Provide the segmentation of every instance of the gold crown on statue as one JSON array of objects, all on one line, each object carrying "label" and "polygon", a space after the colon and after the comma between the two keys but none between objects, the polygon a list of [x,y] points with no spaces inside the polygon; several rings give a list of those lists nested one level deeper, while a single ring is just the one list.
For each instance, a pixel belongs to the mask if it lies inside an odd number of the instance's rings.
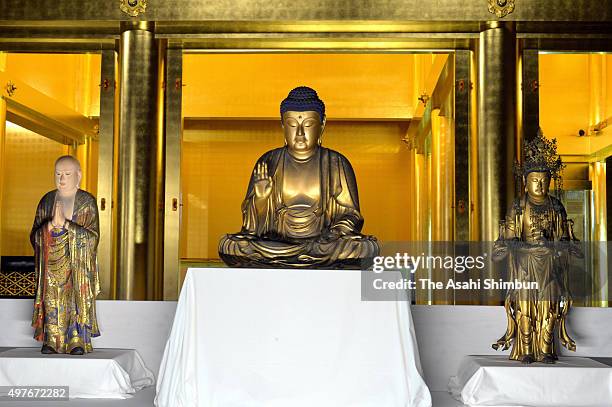
[{"label": "gold crown on statue", "polygon": [[524,160],[521,166],[522,172],[525,176],[532,172],[548,172],[553,179],[559,178],[565,166],[557,152],[557,144],[556,139],[549,140],[545,138],[540,128],[536,137],[524,144]]},{"label": "gold crown on statue", "polygon": [[560,196],[562,189],[562,178],[561,174],[565,166],[562,161],[561,157],[557,153],[557,143],[556,139],[549,140],[545,138],[541,129],[538,129],[537,136],[525,143],[523,149],[523,163],[515,163],[515,174],[518,176],[526,176],[532,172],[548,172],[552,180],[555,181],[556,196]]}]

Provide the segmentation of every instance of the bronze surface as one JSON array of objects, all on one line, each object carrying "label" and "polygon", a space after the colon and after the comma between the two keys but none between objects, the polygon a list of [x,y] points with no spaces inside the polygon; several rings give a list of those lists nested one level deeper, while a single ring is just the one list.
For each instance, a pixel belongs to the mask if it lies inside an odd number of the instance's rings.
[{"label": "bronze surface", "polygon": [[506,260],[508,269],[507,281],[520,283],[526,286],[507,290],[505,302],[507,328],[505,334],[492,345],[494,349],[505,350],[512,346],[510,358],[527,364],[535,362],[554,363],[558,359],[556,339],[570,351],[576,351],[576,345],[566,331],[566,319],[573,301],[569,284],[570,256],[583,258],[582,247],[577,245],[572,226],[574,222],[567,218],[567,213],[561,201],[548,193],[552,176],[559,187],[559,170],[562,166],[556,155],[556,147],[539,133],[526,143],[523,152],[524,160],[521,167],[517,169],[525,185],[524,193],[515,200],[499,223],[499,234],[494,246],[494,258],[499,261]]},{"label": "bronze surface", "polygon": [[[325,125],[324,106],[313,89],[300,87],[292,90],[281,106],[285,146],[266,152],[256,163],[248,185],[246,196],[242,204],[242,230],[238,233],[225,235],[219,242],[219,255],[224,262],[232,267],[351,268],[367,267],[372,258],[379,254],[379,247],[375,237],[360,234],[364,220],[361,216],[355,174],[348,160],[336,151],[321,147],[321,140]],[[283,108],[285,102],[289,103],[289,108]]]}]

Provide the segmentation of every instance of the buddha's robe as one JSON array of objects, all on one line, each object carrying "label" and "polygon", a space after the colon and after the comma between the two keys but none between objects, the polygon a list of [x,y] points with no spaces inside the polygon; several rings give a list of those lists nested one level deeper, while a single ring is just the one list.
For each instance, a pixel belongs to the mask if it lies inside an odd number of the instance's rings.
[{"label": "buddha's robe", "polygon": [[91,194],[78,189],[74,201],[73,217],[68,220],[66,229],[47,229],[47,222],[51,222],[57,191],[51,191],[44,196],[38,205],[30,239],[34,249],[37,278],[37,288],[32,325],[35,329],[34,338],[49,346],[59,353],[68,353],[79,346],[86,352],[92,352],[91,338],[100,335],[96,318],[95,299],[100,291],[98,276],[96,252],[99,239],[99,220],[96,200]]},{"label": "buddha's robe", "polygon": [[358,267],[362,261],[378,255],[379,247],[375,237],[361,235],[363,219],[359,211],[359,201],[355,176],[349,161],[339,153],[320,146],[314,156],[305,161],[296,160],[284,147],[267,152],[257,161],[255,168],[264,162],[267,166],[269,175],[273,180],[272,194],[261,204],[257,206],[254,186],[255,178],[251,176],[245,199],[242,205],[243,225],[240,233],[223,236],[219,245],[219,256],[230,266],[254,267]]},{"label": "buddha's robe", "polygon": [[507,218],[505,237],[506,242],[511,242],[503,249],[508,257],[508,281],[518,281],[522,283],[537,283],[538,289],[520,289],[508,290],[505,305],[508,321],[507,331],[493,347],[507,348],[513,342],[510,359],[519,360],[528,355],[541,362],[546,354],[556,358],[554,334],[558,329],[560,342],[569,349],[574,350],[575,344],[566,331],[565,319],[571,304],[571,297],[568,285],[569,255],[570,237],[566,212],[560,201],[549,195],[545,204],[538,205],[531,202],[525,197],[520,202],[520,210],[513,208]]}]

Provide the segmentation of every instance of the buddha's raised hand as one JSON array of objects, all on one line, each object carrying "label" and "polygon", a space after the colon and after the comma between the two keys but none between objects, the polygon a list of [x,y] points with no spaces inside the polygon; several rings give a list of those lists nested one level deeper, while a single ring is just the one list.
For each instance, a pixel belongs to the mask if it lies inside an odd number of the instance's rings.
[{"label": "buddha's raised hand", "polygon": [[254,171],[254,182],[255,194],[257,199],[267,199],[270,195],[272,191],[273,183],[273,179],[269,176],[267,164],[265,163],[259,163],[256,167]]}]

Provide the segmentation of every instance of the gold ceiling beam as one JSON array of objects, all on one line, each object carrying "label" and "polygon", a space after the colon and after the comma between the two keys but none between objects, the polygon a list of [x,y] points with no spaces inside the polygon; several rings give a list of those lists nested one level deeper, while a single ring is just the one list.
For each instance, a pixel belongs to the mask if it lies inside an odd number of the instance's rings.
[{"label": "gold ceiling beam", "polygon": [[[380,20],[373,21],[363,20],[318,20],[300,21],[294,20],[272,21],[220,21],[216,20],[172,21],[156,20],[156,35],[162,37],[177,35],[228,33],[347,33],[477,33],[486,28],[486,20],[495,19],[494,15],[482,21],[454,21],[455,17],[449,14],[449,21],[425,20],[404,21]],[[10,38],[53,37],[61,36],[65,38],[118,38],[121,32],[120,27],[121,20],[108,21],[86,20],[0,20],[0,37]],[[552,21],[519,21],[516,25],[517,36],[528,36],[533,33],[537,36],[558,37],[565,34],[577,34],[589,36],[600,34],[612,34],[612,27],[608,21],[584,22],[574,20],[562,21]]]},{"label": "gold ceiling beam", "polygon": [[86,137],[96,137],[97,120],[85,116],[65,106],[54,99],[42,93],[4,71],[0,71],[0,83],[2,87],[0,95],[6,102],[7,111],[6,115],[8,120],[12,122],[63,144],[83,144]]},{"label": "gold ceiling beam", "polygon": [[208,21],[204,22],[198,21],[182,22],[170,21],[158,21],[156,25],[156,34],[163,36],[178,34],[242,33],[328,33],[332,34],[361,33],[478,33],[482,23],[471,21],[458,22],[454,21],[335,21],[317,20],[319,21]]},{"label": "gold ceiling beam", "polygon": [[200,50],[196,52],[226,52],[230,51],[237,52],[246,51],[251,52],[255,51],[268,52],[280,51],[285,52],[342,52],[395,51],[399,52],[406,51],[410,52],[419,51],[435,51],[439,52],[471,48],[471,39],[457,39],[449,38],[445,39],[419,38],[410,39],[396,38],[269,38],[261,37],[257,38],[190,38],[170,40],[168,47]]},{"label": "gold ceiling beam", "polygon": [[[514,10],[501,18],[489,11],[489,2],[484,0],[442,0],[432,1],[410,0],[374,0],[366,2],[359,0],[342,0],[333,2],[322,0],[294,0],[290,2],[277,2],[266,0],[235,0],[230,3],[226,2],[191,0],[162,0],[148,1],[145,8],[132,17],[126,7],[121,7],[122,1],[102,2],[98,0],[3,0],[0,4],[0,20],[12,21],[69,20],[96,21],[128,21],[133,19],[153,21],[296,21],[319,20],[342,21],[483,21],[502,19],[506,21],[557,21],[608,22],[612,20],[612,0],[559,0],[552,2],[537,0],[516,0]],[[144,5],[144,0],[138,0],[139,5]]]}]

